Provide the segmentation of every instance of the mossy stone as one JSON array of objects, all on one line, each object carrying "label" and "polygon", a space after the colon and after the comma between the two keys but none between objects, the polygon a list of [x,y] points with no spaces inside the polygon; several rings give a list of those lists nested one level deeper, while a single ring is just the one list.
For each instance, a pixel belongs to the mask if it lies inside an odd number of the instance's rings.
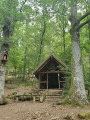
[{"label": "mossy stone", "polygon": [[8,104],[8,102],[4,96],[3,98],[0,102],[0,105],[4,105]]},{"label": "mossy stone", "polygon": [[79,113],[78,116],[80,119],[90,120],[90,113]]}]

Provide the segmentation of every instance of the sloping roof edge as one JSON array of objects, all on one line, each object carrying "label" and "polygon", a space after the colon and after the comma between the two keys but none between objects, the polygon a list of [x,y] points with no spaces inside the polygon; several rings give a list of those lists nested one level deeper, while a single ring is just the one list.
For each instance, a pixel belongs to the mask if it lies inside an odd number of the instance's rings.
[{"label": "sloping roof edge", "polygon": [[38,68],[33,72],[33,74],[37,74],[41,69],[42,71],[42,69],[50,60],[50,58],[54,58],[57,63],[62,65],[63,67],[67,67],[62,61],[57,59],[54,55],[50,55]]}]

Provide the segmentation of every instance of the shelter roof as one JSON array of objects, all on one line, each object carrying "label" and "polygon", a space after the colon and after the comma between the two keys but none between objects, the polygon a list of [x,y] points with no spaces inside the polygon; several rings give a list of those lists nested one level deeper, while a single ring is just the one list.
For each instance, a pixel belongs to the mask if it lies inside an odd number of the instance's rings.
[{"label": "shelter roof", "polygon": [[62,61],[57,59],[54,55],[51,55],[40,65],[34,72],[35,75],[39,73],[41,71],[42,71],[43,68],[47,65],[49,61],[53,60],[54,61],[59,65],[64,66],[62,67],[66,68],[66,66]]}]

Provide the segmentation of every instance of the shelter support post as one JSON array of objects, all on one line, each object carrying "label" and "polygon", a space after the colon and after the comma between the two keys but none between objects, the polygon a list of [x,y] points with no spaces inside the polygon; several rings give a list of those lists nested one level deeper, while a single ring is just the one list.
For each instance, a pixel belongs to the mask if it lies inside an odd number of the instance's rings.
[{"label": "shelter support post", "polygon": [[41,74],[39,72],[39,90],[40,88],[40,84],[41,78]]},{"label": "shelter support post", "polygon": [[47,90],[48,88],[48,72],[47,74]]},{"label": "shelter support post", "polygon": [[60,90],[60,74],[58,72],[58,78],[59,88]]}]

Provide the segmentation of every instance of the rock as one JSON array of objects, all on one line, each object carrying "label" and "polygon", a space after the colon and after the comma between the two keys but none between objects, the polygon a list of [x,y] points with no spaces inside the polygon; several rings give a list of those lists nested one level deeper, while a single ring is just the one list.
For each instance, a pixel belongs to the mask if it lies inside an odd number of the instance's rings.
[{"label": "rock", "polygon": [[4,105],[8,104],[8,102],[4,96],[3,98],[0,102],[0,105]]},{"label": "rock", "polygon": [[44,101],[44,97],[42,96],[40,96],[40,102],[43,102]]}]

